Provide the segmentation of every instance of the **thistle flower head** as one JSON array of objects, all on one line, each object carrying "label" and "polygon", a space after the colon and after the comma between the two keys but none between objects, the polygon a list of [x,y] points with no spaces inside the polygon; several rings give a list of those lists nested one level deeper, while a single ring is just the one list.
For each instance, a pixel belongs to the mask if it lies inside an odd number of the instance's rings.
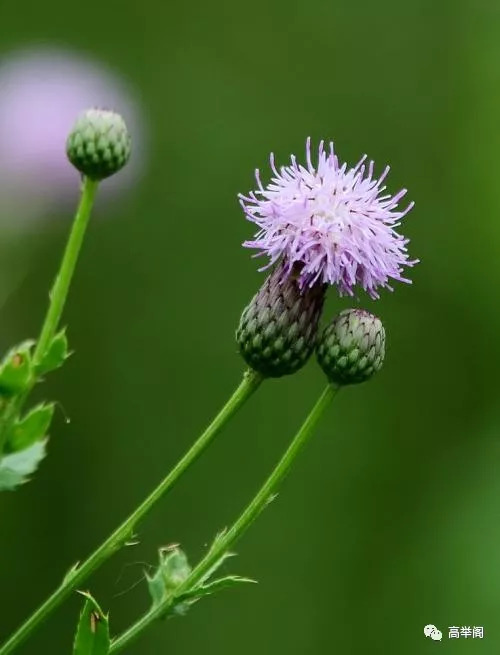
[{"label": "thistle flower head", "polygon": [[70,161],[78,170],[91,179],[101,180],[112,175],[121,169],[127,162],[130,156],[131,148],[129,132],[123,119],[120,115],[112,111],[97,109],[89,109],[81,114],[69,135],[67,142],[67,154]]},{"label": "thistle flower head", "polygon": [[337,286],[340,295],[353,295],[355,286],[359,285],[373,298],[379,298],[378,287],[385,287],[392,290],[389,284],[391,279],[403,282],[410,282],[403,275],[403,266],[412,267],[418,260],[409,260],[406,247],[408,240],[396,232],[399,221],[414,207],[412,202],[403,209],[397,209],[406,189],[393,196],[386,192],[384,181],[389,171],[388,166],[378,178],[374,176],[374,162],[365,163],[366,155],[352,168],[338,160],[333,144],[325,152],[323,140],[319,146],[317,164],[312,161],[310,142],[308,138],[306,148],[306,166],[298,164],[295,157],[291,156],[291,164],[277,169],[272,154],[270,160],[273,176],[266,188],[261,182],[259,171],[256,171],[257,189],[239,198],[247,218],[260,228],[253,239],[244,243],[246,247],[256,249],[259,254],[269,256],[269,266],[282,258],[287,264],[287,273],[298,263],[301,267],[299,282],[301,287],[311,286],[317,282]]},{"label": "thistle flower head", "polygon": [[342,385],[361,383],[367,380],[382,367],[385,355],[385,332],[382,322],[375,316],[369,312],[359,309],[348,309],[343,311],[327,326],[319,337],[316,351],[318,362],[329,380],[335,384]]},{"label": "thistle flower head", "polygon": [[306,363],[316,346],[318,325],[325,297],[325,285],[316,285],[301,291],[294,275],[283,279],[283,267],[281,263],[265,281],[260,289],[243,312],[236,335],[240,353],[251,368],[266,377],[279,377],[294,373]]}]

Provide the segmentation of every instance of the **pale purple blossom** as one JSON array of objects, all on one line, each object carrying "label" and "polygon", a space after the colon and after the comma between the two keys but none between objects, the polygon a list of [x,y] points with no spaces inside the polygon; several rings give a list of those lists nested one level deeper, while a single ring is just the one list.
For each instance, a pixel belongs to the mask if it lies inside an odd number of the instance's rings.
[{"label": "pale purple blossom", "polygon": [[259,170],[256,171],[257,190],[238,196],[247,218],[260,228],[253,239],[243,244],[270,258],[267,267],[282,259],[288,264],[286,271],[297,270],[299,283],[303,287],[319,283],[336,285],[341,295],[353,295],[355,286],[359,285],[373,298],[379,298],[378,288],[383,287],[392,290],[389,281],[411,282],[403,275],[403,269],[414,265],[419,260],[410,260],[406,247],[409,240],[396,232],[401,220],[413,207],[412,202],[403,209],[397,208],[406,192],[406,188],[391,196],[383,183],[389,171],[387,166],[378,179],[374,174],[374,161],[366,162],[366,155],[353,167],[340,163],[331,142],[326,152],[323,140],[319,146],[317,163],[312,162],[310,142],[308,138],[306,148],[306,167],[297,163],[295,156],[291,156],[291,164],[277,169],[272,154],[270,160],[273,177],[266,187],[262,185]]},{"label": "pale purple blossom", "polygon": [[122,197],[134,187],[144,166],[144,122],[139,101],[134,92],[120,74],[111,70],[102,62],[69,50],[42,46],[5,53],[0,63],[0,227],[19,227],[22,222],[52,215],[60,210],[69,216],[79,194],[79,174],[68,161],[66,154],[66,138],[79,113],[91,107],[110,108],[123,115],[131,132],[134,145],[133,157],[125,169],[102,185],[98,199]]}]

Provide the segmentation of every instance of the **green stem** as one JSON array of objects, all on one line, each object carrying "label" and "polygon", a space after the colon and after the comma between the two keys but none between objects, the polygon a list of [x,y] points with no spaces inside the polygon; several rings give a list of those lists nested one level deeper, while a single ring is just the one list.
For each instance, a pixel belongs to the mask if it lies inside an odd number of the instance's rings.
[{"label": "green stem", "polygon": [[79,204],[57,277],[50,293],[50,302],[33,357],[34,366],[38,365],[43,358],[58,328],[62,313],[66,300],[90,216],[99,182],[85,177],[83,181],[82,190]]},{"label": "green stem", "polygon": [[[49,295],[50,301],[38,341],[33,356],[33,368],[40,364],[57,330],[68,294],[69,289],[88,223],[95,198],[98,182],[84,177],[79,203],[75,217],[62,259],[59,271]],[[20,411],[28,395],[38,380],[35,374],[23,392],[11,398],[5,407],[0,420],[0,456],[3,451],[3,447],[8,429]]]},{"label": "green stem", "polygon": [[197,459],[229,420],[257,389],[262,381],[260,374],[247,370],[243,379],[219,413],[189,450],[171,471],[152,492],[108,538],[75,570],[70,572],[54,592],[35,612],[0,648],[0,655],[6,655],[14,651],[49,615],[74,590],[94,571],[98,568],[117,550],[124,545],[132,535],[137,524],[174,485],[182,475]]},{"label": "green stem", "polygon": [[220,537],[183,583],[176,589],[175,593],[169,597],[162,603],[149,611],[127,630],[113,641],[109,653],[116,653],[126,647],[157,619],[165,615],[179,600],[185,594],[195,588],[218,561],[224,553],[231,549],[264,509],[289,471],[292,464],[312,435],[315,427],[319,420],[338,390],[336,386],[328,385],[316,403],[284,454],[264,484],[250,503],[229,530]]}]

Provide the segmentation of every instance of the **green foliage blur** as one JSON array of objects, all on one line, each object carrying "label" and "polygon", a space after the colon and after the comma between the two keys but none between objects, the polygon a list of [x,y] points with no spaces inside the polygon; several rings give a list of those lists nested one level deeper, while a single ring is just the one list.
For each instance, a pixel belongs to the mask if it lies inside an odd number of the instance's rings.
[{"label": "green foliage blur", "polygon": [[[372,382],[342,392],[276,500],[246,536],[225,571],[255,578],[260,584],[233,589],[198,603],[186,616],[160,623],[126,652],[225,655],[337,653],[421,655],[434,647],[495,654],[500,646],[500,420],[498,375],[500,316],[498,305],[500,233],[498,179],[500,136],[500,5],[485,0],[339,1],[256,0],[252,3],[132,1],[71,3],[55,0],[20,10],[16,3],[2,5],[1,53],[38,43],[69,47],[104,62],[127,79],[142,103],[149,129],[149,163],[141,182],[126,202],[98,206],[83,251],[65,315],[73,358],[43,386],[42,397],[60,399],[61,408],[53,424],[48,456],[30,484],[0,498],[0,641],[52,591],[72,564],[84,557],[121,521],[183,453],[237,384],[244,366],[236,352],[234,333],[240,313],[265,276],[240,244],[254,232],[237,203],[236,194],[253,188],[253,169],[259,165],[267,174],[267,155],[274,150],[279,162],[303,153],[305,137],[334,139],[340,156],[353,163],[366,151],[380,170],[390,162],[390,191],[406,186],[416,205],[403,224],[412,255],[422,262],[410,272],[413,286],[398,285],[375,303],[363,295],[358,304],[378,314],[386,325],[388,348],[385,368]],[[140,544],[122,551],[89,581],[89,588],[109,617],[113,635],[127,627],[150,604],[143,571],[156,563],[158,547],[179,542],[193,564],[218,531],[232,521],[266,475],[326,383],[314,361],[290,379],[267,382],[215,444],[140,528]],[[69,225],[69,212],[1,250],[30,253],[22,284],[13,288],[0,313],[2,350],[37,333]],[[69,653],[82,601],[76,593],[18,653]],[[470,644],[448,640],[448,626],[484,626],[484,639]],[[424,637],[423,627],[431,622],[444,632],[441,647]],[[331,292],[326,315],[352,304]]]}]

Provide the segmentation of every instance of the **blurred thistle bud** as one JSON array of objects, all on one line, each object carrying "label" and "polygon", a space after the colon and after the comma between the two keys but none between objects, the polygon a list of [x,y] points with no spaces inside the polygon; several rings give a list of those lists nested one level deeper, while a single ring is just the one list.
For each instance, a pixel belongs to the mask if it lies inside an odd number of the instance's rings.
[{"label": "blurred thistle bud", "polygon": [[236,334],[236,339],[242,356],[251,368],[266,377],[279,377],[294,373],[306,363],[316,346],[318,325],[325,297],[325,285],[319,284],[300,289],[296,274],[290,274],[288,265],[281,263],[271,274],[243,312]]},{"label": "blurred thistle bud", "polygon": [[68,137],[66,147],[67,155],[70,161],[78,170],[89,178],[95,180],[101,180],[110,176],[119,171],[127,162],[130,156],[131,148],[130,136],[123,118],[118,114],[112,111],[96,109],[89,109],[78,118]]},{"label": "blurred thistle bud", "polygon": [[359,309],[349,309],[341,312],[323,331],[318,341],[317,350],[317,357],[319,364],[330,381],[339,385],[344,385],[360,383],[370,379],[372,375],[381,369],[385,353],[385,332],[382,322],[375,316],[367,311]]}]

